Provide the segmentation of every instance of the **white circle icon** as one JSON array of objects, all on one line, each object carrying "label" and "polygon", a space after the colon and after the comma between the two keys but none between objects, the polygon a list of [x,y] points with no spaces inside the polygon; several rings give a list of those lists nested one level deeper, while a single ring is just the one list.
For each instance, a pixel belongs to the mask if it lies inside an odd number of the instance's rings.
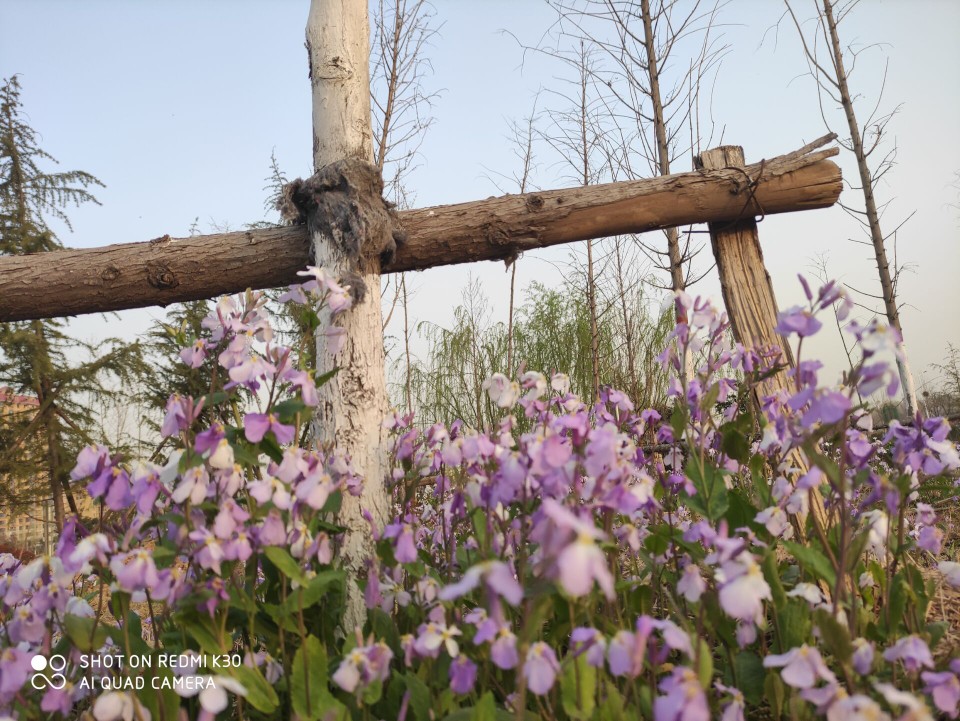
[{"label": "white circle icon", "polygon": [[42,655],[38,654],[33,656],[31,660],[31,666],[33,670],[39,672],[44,670],[47,666],[47,659]]}]

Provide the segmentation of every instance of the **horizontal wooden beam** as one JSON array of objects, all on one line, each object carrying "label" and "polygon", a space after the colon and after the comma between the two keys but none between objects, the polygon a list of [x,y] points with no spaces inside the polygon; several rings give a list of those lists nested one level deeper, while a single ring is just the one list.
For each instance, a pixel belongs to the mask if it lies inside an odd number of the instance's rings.
[{"label": "horizontal wooden beam", "polygon": [[[697,223],[733,221],[747,217],[827,207],[836,202],[843,186],[839,167],[827,158],[837,153],[836,148],[811,152],[828,141],[829,137],[790,154],[737,169],[702,170],[642,180],[506,196],[477,201],[400,212],[400,219],[408,237],[384,272],[390,273],[484,260],[505,260],[527,250],[593,238],[644,232]],[[84,249],[69,249],[34,255],[0,257],[0,322],[112,311],[215,297],[252,288],[276,287],[300,281],[296,273],[312,263],[306,226],[290,226],[179,238],[164,236],[150,241]]]}]

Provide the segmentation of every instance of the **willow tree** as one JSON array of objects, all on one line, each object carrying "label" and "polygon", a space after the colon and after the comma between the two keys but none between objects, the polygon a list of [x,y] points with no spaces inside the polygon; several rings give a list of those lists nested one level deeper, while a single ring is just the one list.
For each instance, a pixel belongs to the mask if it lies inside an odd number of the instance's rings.
[{"label": "willow tree", "polygon": [[[52,502],[57,530],[62,528],[67,507],[75,513],[78,509],[69,486],[69,472],[79,448],[92,439],[94,424],[89,403],[90,397],[103,397],[111,392],[105,384],[109,375],[126,382],[139,367],[140,347],[109,339],[95,348],[68,335],[64,320],[38,320],[0,324],[0,385],[9,385],[19,392],[33,395],[39,403],[36,412],[22,413],[12,418],[12,437],[0,453],[0,468],[15,488],[19,480],[41,493],[7,500],[15,503]],[[82,171],[51,172],[48,168],[58,162],[38,145],[36,131],[24,120],[19,79],[14,75],[0,86],[0,255],[15,255],[50,251],[63,247],[47,221],[59,222],[72,231],[66,208],[97,200],[89,190],[103,184],[92,175]],[[42,492],[35,480],[45,477],[46,492]]]}]

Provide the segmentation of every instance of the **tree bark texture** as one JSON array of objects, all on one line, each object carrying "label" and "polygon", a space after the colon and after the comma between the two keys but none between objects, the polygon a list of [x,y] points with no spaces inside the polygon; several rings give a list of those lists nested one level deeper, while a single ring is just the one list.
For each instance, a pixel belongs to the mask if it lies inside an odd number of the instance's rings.
[{"label": "tree bark texture", "polygon": [[[835,204],[843,187],[839,167],[827,159],[838,151],[834,148],[813,152],[836,136],[827,136],[801,150],[740,169],[703,170],[641,180],[505,196],[490,199],[399,212],[399,220],[408,238],[382,272],[400,272],[475,261],[510,259],[527,250],[593,238],[650,231],[703,222],[728,222],[743,218],[826,207]],[[298,225],[182,238],[164,236],[151,241],[29,255],[0,257],[0,322],[111,311],[209,298],[253,288],[276,287],[301,281],[296,273],[314,261],[307,226]],[[324,152],[345,149],[326,138],[315,145]]]},{"label": "tree bark texture", "polygon": [[919,408],[914,380],[908,361],[901,326],[895,288],[885,247],[885,240],[880,224],[879,214],[874,193],[874,178],[868,164],[861,133],[847,81],[847,72],[844,65],[841,46],[831,0],[823,0],[824,17],[830,32],[832,61],[834,65],[839,93],[850,133],[853,152],[856,157],[865,206],[865,210],[876,261],[886,316],[889,323],[900,334],[901,340],[898,344],[899,355],[896,359],[903,394],[911,416],[915,416]]},{"label": "tree bark texture", "polygon": [[[380,246],[385,238],[357,237],[358,233],[343,233],[326,218],[308,218],[314,262],[337,277],[352,276],[367,289],[366,296],[334,321],[326,312],[325,325],[337,324],[346,330],[346,341],[339,353],[330,354],[325,333],[317,333],[318,366],[330,361],[340,371],[318,390],[319,402],[312,425],[313,437],[321,446],[335,445],[350,455],[354,467],[364,480],[362,496],[354,497],[345,493],[337,521],[347,529],[341,538],[340,559],[347,573],[347,604],[342,630],[348,634],[365,623],[366,611],[359,581],[366,576],[367,566],[375,556],[374,539],[363,513],[366,509],[381,530],[389,519],[390,499],[385,483],[387,471],[387,438],[383,422],[389,410],[385,379],[380,292]],[[373,161],[369,81],[369,24],[367,0],[312,0],[306,32],[312,86],[314,167],[320,177],[337,162]],[[344,177],[351,183],[342,208],[357,209],[357,202],[382,202],[382,181],[378,170],[370,164],[376,185],[357,188],[349,171],[331,181],[339,185]],[[389,228],[369,226],[362,217],[352,230],[389,232]],[[350,193],[370,194],[373,187],[377,198],[353,197]]]},{"label": "tree bark texture", "polygon": [[[746,348],[761,349],[778,346],[787,365],[794,368],[794,359],[789,343],[776,332],[778,308],[770,276],[765,267],[756,224],[753,218],[732,222],[710,223],[709,228],[724,302],[736,340]],[[744,167],[744,156],[742,146],[722,146],[702,152],[695,160],[696,164],[706,169]],[[794,392],[786,373],[781,371],[761,383],[756,393],[757,407],[761,396]],[[822,498],[817,488],[810,492],[810,511],[814,522],[822,531],[826,526],[826,515]],[[792,451],[793,465],[805,471],[809,466],[799,451]]]}]

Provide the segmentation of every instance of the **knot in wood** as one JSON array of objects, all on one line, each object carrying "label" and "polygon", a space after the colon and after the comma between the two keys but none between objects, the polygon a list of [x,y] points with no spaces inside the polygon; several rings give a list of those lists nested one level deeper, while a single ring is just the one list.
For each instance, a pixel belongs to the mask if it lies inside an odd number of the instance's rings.
[{"label": "knot in wood", "polygon": [[542,209],[544,205],[544,200],[540,195],[532,194],[526,197],[525,204],[528,210],[532,212],[538,211]]},{"label": "knot in wood", "polygon": [[509,245],[512,239],[509,231],[506,225],[499,221],[485,223],[481,226],[481,230],[484,240],[494,245]]},{"label": "knot in wood", "polygon": [[100,278],[106,282],[111,282],[121,275],[121,270],[116,266],[112,264],[109,264],[100,271]]},{"label": "knot in wood", "polygon": [[147,265],[147,279],[149,284],[153,287],[161,290],[175,288],[181,283],[176,275],[166,264],[159,262],[152,262]]}]

